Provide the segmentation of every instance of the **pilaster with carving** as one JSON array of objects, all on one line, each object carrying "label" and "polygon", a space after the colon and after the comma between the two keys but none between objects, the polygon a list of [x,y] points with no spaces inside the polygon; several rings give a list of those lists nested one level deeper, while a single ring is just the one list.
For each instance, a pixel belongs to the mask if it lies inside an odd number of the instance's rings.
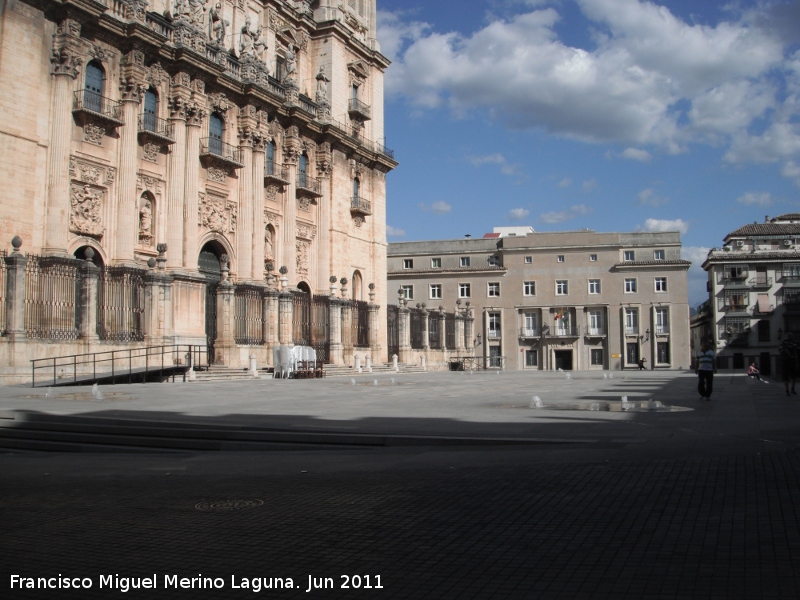
[{"label": "pilaster with carving", "polygon": [[185,177],[185,201],[184,205],[185,227],[183,242],[183,264],[186,269],[196,270],[199,252],[198,243],[198,213],[200,169],[199,153],[201,126],[208,115],[205,102],[205,82],[200,79],[194,79],[190,81],[191,98],[186,108],[186,154]]},{"label": "pilaster with carving", "polygon": [[[239,215],[237,239],[237,272],[239,279],[252,279],[256,281],[261,281],[263,277],[254,277],[253,263],[258,261],[258,254],[255,258],[252,253],[253,247],[254,223],[256,218],[263,214],[263,199],[260,204],[257,216],[253,207],[256,202],[254,191],[253,162],[253,148],[258,130],[257,109],[254,105],[246,105],[239,109],[238,122],[238,143],[241,154],[241,159],[244,166],[240,171],[238,185]],[[259,236],[263,239],[260,228]]]},{"label": "pilaster with carving", "polygon": [[183,72],[179,72],[172,77],[170,88],[169,107],[170,120],[175,141],[167,160],[169,186],[167,200],[166,221],[167,245],[173,249],[167,256],[167,268],[176,269],[183,267],[184,199],[186,182],[185,177],[187,154],[187,136],[186,129],[187,107],[192,95],[190,74]]}]

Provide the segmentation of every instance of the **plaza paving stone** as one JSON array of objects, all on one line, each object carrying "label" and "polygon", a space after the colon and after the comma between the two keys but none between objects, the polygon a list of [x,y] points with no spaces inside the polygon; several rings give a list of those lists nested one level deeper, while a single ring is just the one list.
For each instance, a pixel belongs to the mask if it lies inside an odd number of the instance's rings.
[{"label": "plaza paving stone", "polygon": [[[157,384],[107,387],[100,403],[83,396],[87,390],[62,390],[53,398],[44,398],[45,390],[0,387],[0,410],[6,417],[29,414],[223,424],[270,429],[463,437],[461,445],[354,448],[307,447],[277,452],[0,453],[0,557],[3,598],[533,598],[800,598],[800,399],[783,395],[782,386],[757,384],[740,376],[718,375],[711,402],[699,401],[691,373],[616,373],[612,381],[597,373],[492,374],[442,373],[389,377],[293,382],[266,380],[228,384]],[[620,395],[693,409],[666,413],[563,410],[586,402],[619,401]],[[29,577],[77,576],[93,578],[91,590],[10,590],[11,573]],[[123,592],[98,588],[99,575],[144,576],[158,574],[160,589]],[[230,588],[231,577],[291,577],[299,589],[255,592]],[[163,589],[163,575],[224,577],[224,589]],[[258,498],[261,506],[228,512],[205,512],[195,508],[198,502]],[[383,589],[340,590],[341,575],[380,576]],[[480,446],[469,442],[489,438],[562,441],[558,443]],[[333,578],[337,589],[307,591],[308,576]],[[530,409],[531,396],[539,395],[547,409]]]}]

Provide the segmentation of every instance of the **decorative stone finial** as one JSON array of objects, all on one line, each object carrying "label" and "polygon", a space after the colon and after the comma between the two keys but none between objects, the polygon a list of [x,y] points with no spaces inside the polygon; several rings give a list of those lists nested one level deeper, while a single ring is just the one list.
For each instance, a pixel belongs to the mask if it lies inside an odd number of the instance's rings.
[{"label": "decorative stone finial", "polygon": [[87,247],[84,252],[84,256],[85,260],[91,262],[95,255],[95,252],[93,248],[89,247]]},{"label": "decorative stone finial", "polygon": [[459,306],[462,304],[462,301],[459,299],[456,300],[456,305]]},{"label": "decorative stone finial", "polygon": [[426,303],[422,302],[420,306],[422,309],[426,309]]},{"label": "decorative stone finial", "polygon": [[155,260],[159,270],[165,270],[166,266],[167,259],[166,258],[167,244],[162,242],[163,243],[158,243],[156,248],[158,252],[158,256]]},{"label": "decorative stone finial", "polygon": [[223,254],[220,256],[221,280],[223,282],[227,282],[229,277],[229,265],[230,259],[227,254]]},{"label": "decorative stone finial", "polygon": [[23,242],[22,238],[18,235],[16,235],[12,238],[11,243],[13,248],[14,248],[13,252],[19,252],[20,247],[21,247]]},{"label": "decorative stone finial", "polygon": [[157,263],[156,259],[152,257],[148,259],[147,264],[150,269],[154,269],[156,267]]},{"label": "decorative stone finial", "polygon": [[279,270],[280,274],[285,276],[288,272],[288,268],[285,266],[281,266]]},{"label": "decorative stone finial", "polygon": [[368,286],[368,287],[370,290],[374,290],[375,288],[376,287],[374,283],[370,283]]},{"label": "decorative stone finial", "polygon": [[344,277],[340,279],[340,284],[344,286],[345,285],[349,282],[348,281],[346,277],[345,279]]},{"label": "decorative stone finial", "polygon": [[337,281],[337,277],[334,275],[333,275],[329,278],[329,282],[332,284],[335,284]]},{"label": "decorative stone finial", "polygon": [[441,305],[438,307],[440,312],[444,312],[444,310],[445,310],[443,305]]}]

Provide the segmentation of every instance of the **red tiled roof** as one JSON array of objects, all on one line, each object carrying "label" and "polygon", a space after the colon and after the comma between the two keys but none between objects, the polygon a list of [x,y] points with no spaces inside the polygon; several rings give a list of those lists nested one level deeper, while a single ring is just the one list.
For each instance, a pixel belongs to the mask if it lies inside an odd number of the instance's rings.
[{"label": "red tiled roof", "polygon": [[499,238],[501,234],[499,233],[485,233],[483,237],[484,239],[489,238]]}]

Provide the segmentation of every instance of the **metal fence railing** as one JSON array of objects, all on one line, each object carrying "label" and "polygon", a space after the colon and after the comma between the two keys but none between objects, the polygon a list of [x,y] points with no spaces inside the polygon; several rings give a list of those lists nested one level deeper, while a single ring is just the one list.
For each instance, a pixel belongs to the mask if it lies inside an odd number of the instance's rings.
[{"label": "metal fence railing", "polygon": [[449,313],[445,315],[445,348],[449,350],[456,350],[456,328],[455,313]]},{"label": "metal fence railing", "polygon": [[122,107],[120,102],[112,100],[103,96],[98,93],[83,89],[74,92],[73,103],[73,111],[85,111],[99,115],[115,122],[122,123]]},{"label": "metal fence railing", "polygon": [[142,341],[144,337],[144,277],[146,272],[140,269],[125,267],[106,267],[101,271],[98,283],[98,315],[97,332],[101,340],[118,341]]},{"label": "metal fence railing", "polygon": [[72,340],[79,338],[80,281],[79,266],[80,261],[76,259],[29,255],[26,266],[25,315],[25,327],[28,338]]},{"label": "metal fence railing", "polygon": [[352,313],[352,328],[351,339],[356,347],[369,347],[369,320],[368,303],[365,301],[354,301]]},{"label": "metal fence railing", "polygon": [[234,295],[235,310],[234,315],[234,339],[237,344],[244,345],[258,346],[264,344],[263,333],[263,296],[261,288],[243,285],[236,285]]},{"label": "metal fence railing", "polygon": [[409,320],[411,344],[412,349],[423,349],[424,345],[423,332],[423,319],[427,319],[427,316],[418,311],[415,310],[410,312],[409,316]]},{"label": "metal fence railing", "polygon": [[437,312],[433,312],[428,315],[428,333],[429,347],[432,349],[442,349],[442,341],[440,333],[440,329],[441,315]]},{"label": "metal fence railing", "polygon": [[7,319],[6,312],[7,301],[6,303],[7,287],[7,276],[5,260],[7,254],[5,250],[0,250],[0,335],[4,335],[6,331]]},{"label": "metal fence railing", "polygon": [[399,355],[400,346],[399,333],[399,307],[394,305],[389,305],[387,308],[387,335],[388,361],[392,360],[393,355]]}]

